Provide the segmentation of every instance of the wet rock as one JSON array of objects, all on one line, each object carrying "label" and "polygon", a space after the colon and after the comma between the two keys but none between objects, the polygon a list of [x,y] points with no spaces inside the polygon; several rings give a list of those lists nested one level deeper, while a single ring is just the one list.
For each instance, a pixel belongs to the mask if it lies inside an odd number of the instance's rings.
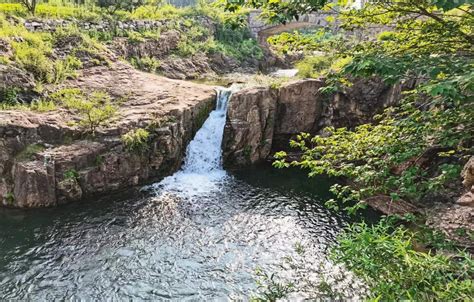
[{"label": "wet rock", "polygon": [[77,201],[81,199],[83,194],[81,187],[77,180],[72,178],[68,178],[70,179],[65,179],[57,184],[57,188],[58,196],[59,196],[58,203],[68,202],[73,201]]}]

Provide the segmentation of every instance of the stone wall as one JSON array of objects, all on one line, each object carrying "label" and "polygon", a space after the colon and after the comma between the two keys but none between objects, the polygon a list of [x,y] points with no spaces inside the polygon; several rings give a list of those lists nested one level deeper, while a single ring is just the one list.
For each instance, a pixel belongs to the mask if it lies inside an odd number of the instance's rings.
[{"label": "stone wall", "polygon": [[53,31],[60,27],[65,27],[73,25],[85,30],[106,31],[112,31],[117,29],[122,30],[141,31],[157,29],[166,25],[169,21],[143,20],[115,21],[114,22],[105,20],[97,21],[69,20],[51,20],[53,19],[43,20],[38,19],[34,20],[32,19],[23,21],[23,25],[30,31]]}]

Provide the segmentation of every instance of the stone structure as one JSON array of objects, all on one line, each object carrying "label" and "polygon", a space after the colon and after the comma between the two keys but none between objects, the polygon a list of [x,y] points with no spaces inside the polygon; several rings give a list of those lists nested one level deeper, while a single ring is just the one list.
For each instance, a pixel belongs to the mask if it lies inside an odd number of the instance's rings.
[{"label": "stone structure", "polygon": [[60,27],[65,27],[73,25],[84,30],[93,30],[103,32],[117,30],[121,30],[140,31],[157,29],[167,24],[167,21],[145,20],[139,20],[119,21],[115,22],[103,20],[99,21],[68,20],[38,19],[26,20],[22,23],[29,31],[53,31]]},{"label": "stone structure", "polygon": [[277,33],[287,31],[295,30],[300,28],[315,27],[319,27],[328,28],[332,30],[337,30],[339,25],[337,21],[333,22],[329,22],[327,18],[337,16],[337,14],[333,12],[323,12],[307,14],[300,17],[299,20],[294,20],[285,24],[267,24],[258,17],[262,11],[256,10],[249,13],[248,18],[248,22],[250,30],[252,34],[255,38],[259,38],[264,35],[266,36]]}]

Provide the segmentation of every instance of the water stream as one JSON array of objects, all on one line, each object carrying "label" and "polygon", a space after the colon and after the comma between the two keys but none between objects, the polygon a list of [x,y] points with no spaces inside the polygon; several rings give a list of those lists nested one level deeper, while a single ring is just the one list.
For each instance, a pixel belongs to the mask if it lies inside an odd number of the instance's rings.
[{"label": "water stream", "polygon": [[327,260],[327,249],[348,219],[326,209],[322,204],[329,195],[330,180],[323,178],[308,179],[301,171],[279,171],[266,166],[230,173],[223,170],[221,162],[221,145],[227,102],[231,90],[221,90],[216,109],[211,114],[188,147],[185,161],[181,170],[138,195],[114,197],[109,201],[95,201],[72,204],[57,208],[26,211],[4,209],[0,211],[0,296],[1,300],[113,300],[202,301],[246,301],[263,290],[258,288],[256,269],[275,275],[283,283],[294,282],[292,297],[316,298],[322,295],[320,284],[325,281],[337,294],[358,299],[366,288],[351,274]]}]

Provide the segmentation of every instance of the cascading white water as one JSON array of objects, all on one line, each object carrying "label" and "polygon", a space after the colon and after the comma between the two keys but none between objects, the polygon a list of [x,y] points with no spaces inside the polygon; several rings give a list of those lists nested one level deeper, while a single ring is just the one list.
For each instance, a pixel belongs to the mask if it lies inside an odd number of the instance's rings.
[{"label": "cascading white water", "polygon": [[184,165],[180,170],[173,175],[165,178],[164,180],[154,186],[157,190],[169,192],[180,192],[188,195],[192,195],[211,191],[217,186],[219,182],[225,178],[226,174],[222,167],[222,154],[221,147],[223,136],[223,132],[226,120],[227,104],[232,93],[233,89],[219,88],[217,95],[217,100],[216,109],[212,111],[200,130],[196,134],[194,138],[187,147]]}]

